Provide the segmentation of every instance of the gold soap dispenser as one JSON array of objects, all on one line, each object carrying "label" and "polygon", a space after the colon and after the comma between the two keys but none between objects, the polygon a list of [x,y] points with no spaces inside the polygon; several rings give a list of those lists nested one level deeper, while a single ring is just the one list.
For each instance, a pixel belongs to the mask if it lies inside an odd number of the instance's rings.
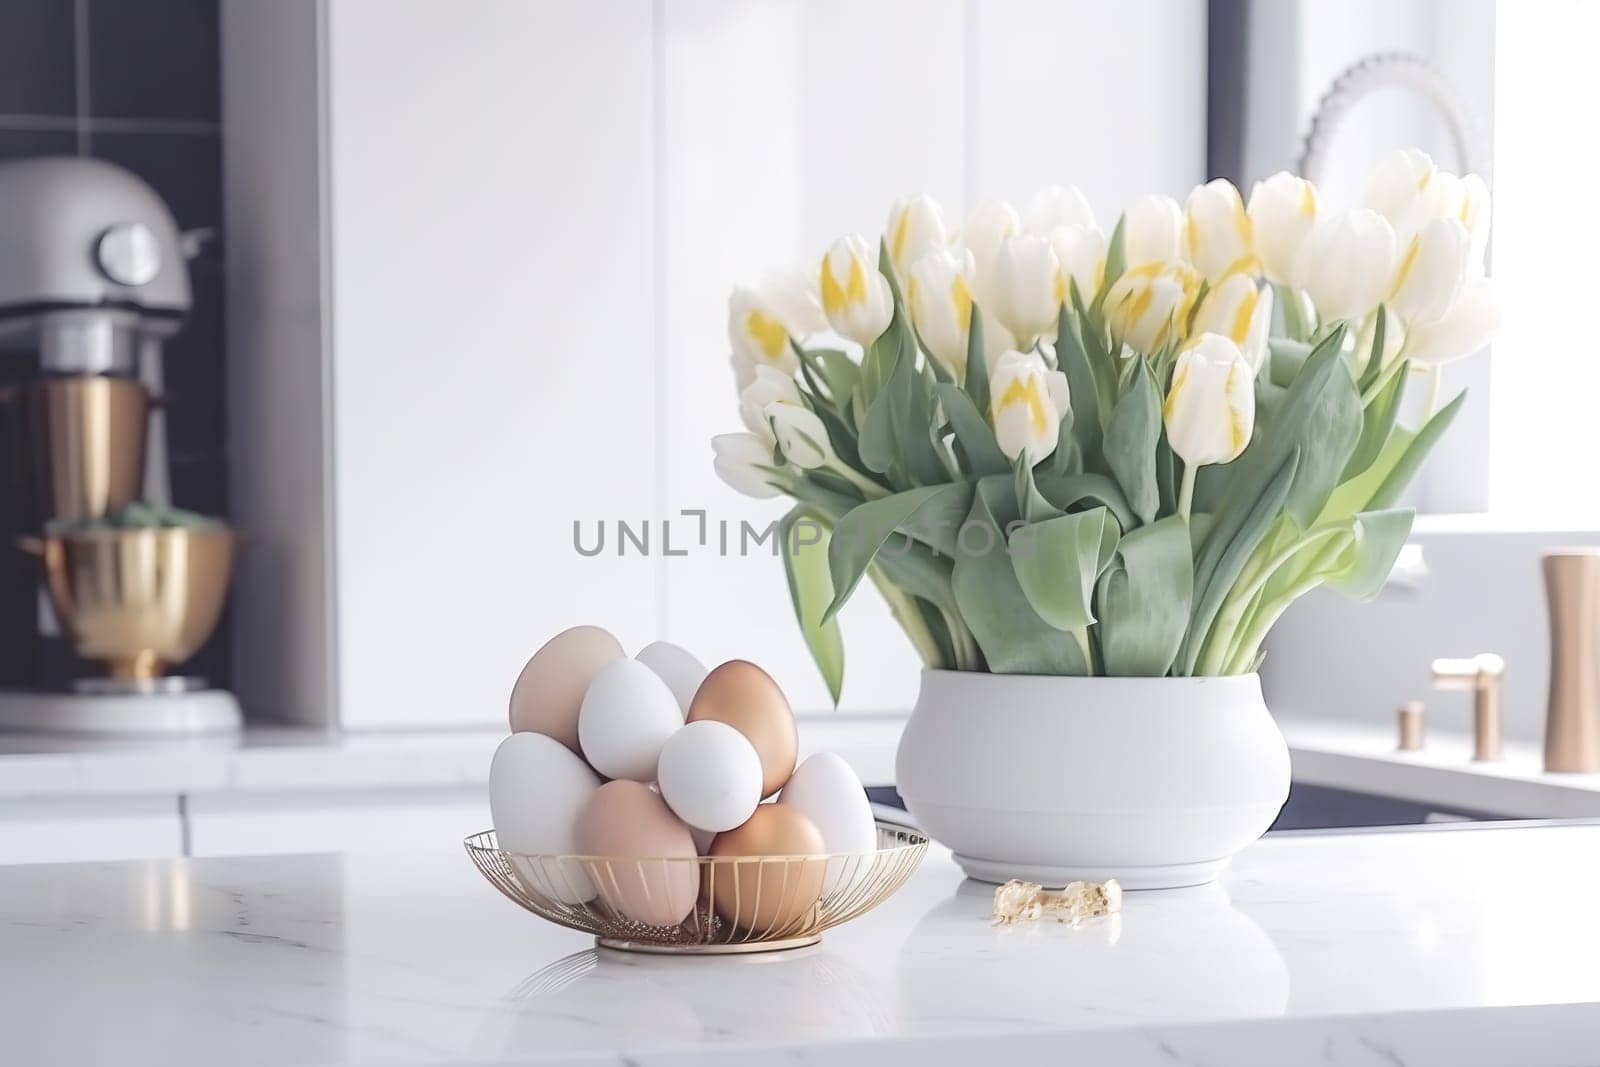
[{"label": "gold soap dispenser", "polygon": [[1600,773],[1600,548],[1550,550],[1542,557],[1549,612],[1551,657],[1545,748],[1545,771],[1552,772]]}]

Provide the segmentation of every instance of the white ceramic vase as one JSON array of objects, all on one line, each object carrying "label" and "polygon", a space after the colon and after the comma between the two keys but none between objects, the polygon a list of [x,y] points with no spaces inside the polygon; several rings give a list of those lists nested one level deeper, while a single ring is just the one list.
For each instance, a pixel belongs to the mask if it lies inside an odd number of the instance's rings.
[{"label": "white ceramic vase", "polygon": [[991,882],[1020,878],[1055,887],[1077,879],[1117,878],[1126,889],[1166,888],[1210,882],[1236,852],[1253,842],[1270,826],[1288,796],[1291,768],[1286,744],[1265,706],[1258,675],[1182,678],[1056,677],[925,670],[916,706],[899,745],[896,764],[897,788],[922,830],[951,849],[968,876]]}]

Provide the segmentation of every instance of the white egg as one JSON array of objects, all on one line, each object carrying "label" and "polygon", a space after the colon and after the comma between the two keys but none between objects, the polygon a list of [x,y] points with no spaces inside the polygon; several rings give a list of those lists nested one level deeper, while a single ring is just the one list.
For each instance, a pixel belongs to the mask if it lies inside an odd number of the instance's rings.
[{"label": "white egg", "polygon": [[685,715],[696,692],[708,673],[708,669],[692,654],[680,646],[664,641],[656,641],[641,650],[634,658],[647,666],[665,681],[673,693]]},{"label": "white egg", "polygon": [[592,767],[607,778],[650,783],[656,779],[656,766],[662,744],[683,725],[682,711],[668,684],[647,666],[634,660],[622,659],[607,664],[595,675],[582,701],[578,722],[579,746]]},{"label": "white egg", "polygon": [[[793,807],[811,819],[821,833],[828,852],[874,852],[877,846],[876,824],[861,781],[846,761],[836,754],[825,752],[812,755],[800,763],[781,792],[778,802]],[[826,894],[842,886],[848,888],[871,869],[871,857],[831,860],[824,888]]]},{"label": "white egg", "polygon": [[[491,813],[499,848],[510,852],[552,855],[577,854],[576,829],[578,816],[601,781],[584,761],[555,739],[539,733],[519,732],[507,737],[496,749],[490,768],[490,793]],[[529,888],[567,903],[580,903],[591,899],[596,891],[585,873],[575,864],[558,864],[554,861],[517,857],[511,862]]]},{"label": "white egg", "polygon": [[687,724],[671,736],[661,748],[657,779],[664,799],[678,817],[694,829],[716,833],[732,829],[746,822],[760,801],[763,773],[759,755],[746,737],[735,728],[719,721],[705,720]]}]

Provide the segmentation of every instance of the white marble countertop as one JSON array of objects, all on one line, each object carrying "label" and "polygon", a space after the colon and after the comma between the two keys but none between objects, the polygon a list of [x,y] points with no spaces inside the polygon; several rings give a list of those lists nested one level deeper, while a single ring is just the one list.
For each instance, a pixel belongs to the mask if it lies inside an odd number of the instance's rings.
[{"label": "white marble countertop", "polygon": [[876,912],[827,934],[819,947],[765,957],[676,959],[595,952],[587,938],[525,914],[483,882],[454,841],[428,841],[413,856],[335,855],[0,867],[0,954],[7,980],[0,1020],[7,1062],[32,1064],[444,1064],[561,1061],[655,1064],[1077,1062],[1158,1063],[1539,1064],[1593,1061],[1600,1002],[1600,825],[1275,835],[1245,851],[1216,886],[1129,895],[1123,914],[1074,928],[1047,923],[999,930],[989,925],[990,888],[965,881],[937,849],[905,888]]}]

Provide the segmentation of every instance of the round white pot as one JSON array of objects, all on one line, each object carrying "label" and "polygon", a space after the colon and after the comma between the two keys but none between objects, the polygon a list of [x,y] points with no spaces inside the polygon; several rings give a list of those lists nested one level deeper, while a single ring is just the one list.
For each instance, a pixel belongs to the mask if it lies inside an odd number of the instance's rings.
[{"label": "round white pot", "polygon": [[992,883],[1018,878],[1058,887],[1074,880],[1117,879],[1127,889],[1178,887],[1210,882],[1233,855],[1269,828],[1288,795],[1291,768],[1286,744],[1264,704],[1258,675],[1182,678],[1056,677],[925,670],[916,706],[899,745],[896,764],[897,788],[922,830],[952,850],[968,875]]}]

